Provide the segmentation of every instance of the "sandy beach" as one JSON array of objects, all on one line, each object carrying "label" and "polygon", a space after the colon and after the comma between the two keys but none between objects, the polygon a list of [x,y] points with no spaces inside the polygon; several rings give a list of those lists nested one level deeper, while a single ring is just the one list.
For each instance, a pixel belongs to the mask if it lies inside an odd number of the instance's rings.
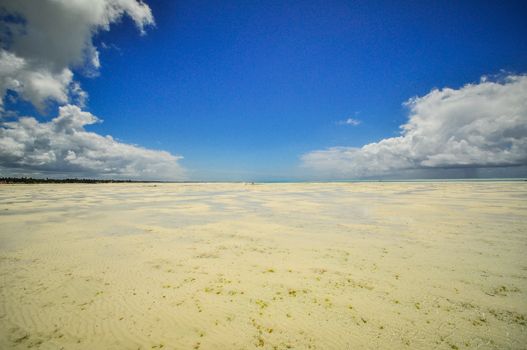
[{"label": "sandy beach", "polygon": [[527,342],[527,182],[415,182],[411,183],[200,184],[142,184],[0,185],[0,349],[327,349],[525,349]]}]

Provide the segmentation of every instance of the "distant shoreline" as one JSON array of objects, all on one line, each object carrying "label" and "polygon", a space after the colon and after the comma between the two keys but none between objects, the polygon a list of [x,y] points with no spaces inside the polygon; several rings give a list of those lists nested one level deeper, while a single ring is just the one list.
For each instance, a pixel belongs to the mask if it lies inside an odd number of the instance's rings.
[{"label": "distant shoreline", "polygon": [[394,180],[390,179],[382,180],[339,180],[317,181],[290,181],[286,180],[280,181],[257,181],[253,182],[249,181],[173,181],[139,180],[97,179],[74,178],[56,179],[51,178],[5,177],[0,177],[0,184],[96,184],[119,183],[152,183],[156,184],[171,183],[191,184],[218,183],[227,183],[256,184],[289,183],[293,184],[296,183],[375,183],[384,182],[388,183],[421,182],[518,182],[527,181],[527,178],[487,178],[455,179],[414,179]]},{"label": "distant shoreline", "polygon": [[151,182],[160,182],[158,181],[143,181],[121,180],[117,180],[111,179],[107,180],[103,179],[90,179],[68,178],[64,179],[40,178],[31,178],[23,177],[19,178],[7,177],[2,177],[0,180],[0,184],[35,184],[58,183],[58,184],[65,183],[86,183],[90,184],[99,183],[118,183]]}]

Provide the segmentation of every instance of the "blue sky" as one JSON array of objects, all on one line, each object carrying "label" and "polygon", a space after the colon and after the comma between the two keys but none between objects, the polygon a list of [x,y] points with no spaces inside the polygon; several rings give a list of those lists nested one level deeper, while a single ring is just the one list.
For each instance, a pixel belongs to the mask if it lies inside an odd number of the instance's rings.
[{"label": "blue sky", "polygon": [[[460,88],[468,83],[477,83],[484,75],[524,74],[527,70],[527,3],[523,1],[233,1],[147,1],[157,24],[146,27],[146,35],[139,35],[133,20],[126,16],[112,24],[109,31],[100,31],[92,39],[99,52],[100,67],[96,76],[88,76],[78,67],[74,69],[75,77],[89,97],[84,109],[105,121],[86,128],[101,135],[110,135],[120,141],[183,156],[181,163],[194,180],[262,180],[303,178],[306,172],[301,159],[304,154],[333,147],[356,147],[399,135],[401,126],[408,120],[408,108],[402,104],[413,96],[425,96],[434,88]],[[51,120],[59,103],[44,113],[32,111],[40,121]],[[30,110],[20,101],[13,106],[24,112]],[[360,121],[359,125],[348,125],[342,122],[350,118]]]}]

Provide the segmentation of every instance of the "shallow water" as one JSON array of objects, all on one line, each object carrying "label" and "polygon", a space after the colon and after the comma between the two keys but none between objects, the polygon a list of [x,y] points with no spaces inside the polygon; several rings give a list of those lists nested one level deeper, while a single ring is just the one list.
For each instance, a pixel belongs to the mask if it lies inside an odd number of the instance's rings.
[{"label": "shallow water", "polygon": [[0,185],[0,348],[83,349],[217,349],[284,348],[313,349],[384,348],[454,349],[458,348],[523,349],[527,341],[527,255],[527,182],[402,182],[398,183],[258,184],[159,184],[155,187],[142,184]]}]

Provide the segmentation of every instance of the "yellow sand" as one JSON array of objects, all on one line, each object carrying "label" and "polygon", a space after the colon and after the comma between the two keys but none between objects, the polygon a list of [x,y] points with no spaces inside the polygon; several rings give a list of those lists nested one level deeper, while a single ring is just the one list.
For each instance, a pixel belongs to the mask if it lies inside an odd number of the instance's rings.
[{"label": "yellow sand", "polygon": [[527,182],[430,183],[272,184],[192,184],[0,185],[0,349],[252,349],[352,349],[373,348],[396,349],[525,349],[527,345]]}]

